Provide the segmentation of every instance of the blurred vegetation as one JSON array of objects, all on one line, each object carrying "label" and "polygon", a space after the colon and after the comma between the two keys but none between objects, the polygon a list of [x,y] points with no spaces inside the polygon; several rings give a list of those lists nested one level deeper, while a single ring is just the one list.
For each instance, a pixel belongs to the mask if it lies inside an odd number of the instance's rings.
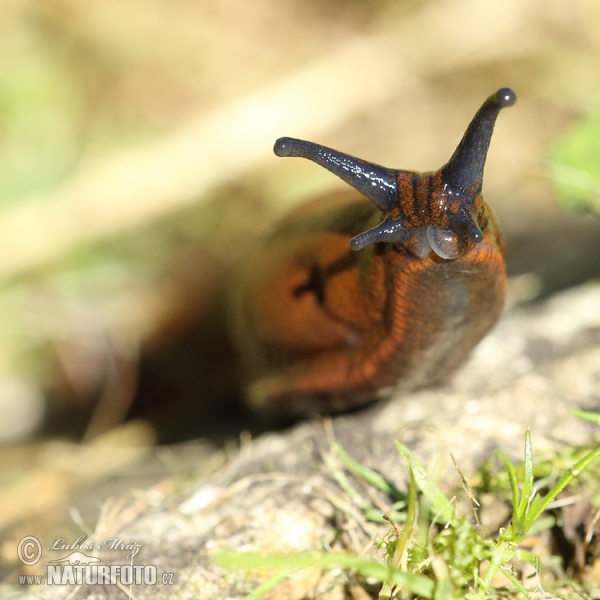
[{"label": "blurred vegetation", "polygon": [[595,110],[578,122],[552,146],[550,153],[550,171],[556,190],[558,199],[565,209],[573,211],[581,211],[590,210],[600,214],[600,164],[598,160],[600,156],[600,114],[599,110]]},{"label": "blurred vegetation", "polygon": [[[578,121],[584,138],[597,127],[582,119],[600,105],[597,68],[600,51],[600,5],[592,0],[491,0],[364,1],[350,0],[202,0],[80,3],[73,0],[7,0],[0,5],[0,306],[0,441],[21,443],[41,435],[92,441],[133,415],[149,422],[160,440],[180,439],[212,430],[211,419],[222,410],[230,421],[237,412],[224,407],[231,398],[235,372],[224,332],[224,290],[232,268],[254,240],[285,210],[311,195],[340,185],[331,175],[303,161],[279,161],[270,153],[274,139],[283,134],[311,139],[391,167],[431,170],[447,161],[478,105],[497,88],[510,85],[518,93],[518,105],[500,117],[490,152],[484,189],[506,231],[511,274],[536,273],[543,283],[534,287],[547,293],[600,273],[600,230],[595,220],[563,216],[555,205],[545,162],[549,145]],[[23,457],[7,445],[1,481],[12,481]],[[592,153],[588,162],[566,161],[567,165],[597,173]],[[564,198],[580,195],[561,187]],[[37,452],[26,446],[27,462]]]}]

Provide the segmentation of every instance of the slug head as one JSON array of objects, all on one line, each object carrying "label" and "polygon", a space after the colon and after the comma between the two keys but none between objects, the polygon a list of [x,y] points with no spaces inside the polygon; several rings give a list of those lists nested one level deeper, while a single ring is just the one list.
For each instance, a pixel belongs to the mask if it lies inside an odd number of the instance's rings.
[{"label": "slug head", "polygon": [[276,141],[274,151],[277,156],[291,156],[307,158],[332,172],[368,198],[382,211],[384,219],[380,225],[354,237],[350,243],[352,250],[359,250],[370,244],[381,242],[401,244],[416,256],[425,259],[432,251],[443,259],[455,259],[483,239],[483,230],[487,222],[481,193],[484,167],[496,119],[501,109],[515,104],[516,96],[510,88],[502,88],[485,101],[474,117],[450,160],[435,173],[423,173],[385,168],[317,144],[292,138],[281,138]]}]

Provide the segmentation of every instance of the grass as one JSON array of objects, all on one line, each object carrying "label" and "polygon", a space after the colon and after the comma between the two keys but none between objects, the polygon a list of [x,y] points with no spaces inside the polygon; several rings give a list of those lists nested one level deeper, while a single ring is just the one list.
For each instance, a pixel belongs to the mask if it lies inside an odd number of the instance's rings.
[{"label": "grass", "polygon": [[[354,460],[337,441],[333,440],[331,454],[325,457],[325,461],[338,484],[367,518],[377,522],[388,521],[391,526],[389,533],[375,544],[375,550],[370,558],[349,553],[322,552],[297,555],[262,555],[232,552],[216,555],[215,560],[220,566],[245,569],[274,569],[276,574],[247,596],[246,600],[260,598],[291,573],[309,567],[324,569],[340,568],[363,577],[377,580],[380,584],[378,600],[415,597],[437,600],[464,598],[468,600],[483,600],[498,586],[530,599],[533,593],[522,581],[512,565],[515,560],[530,564],[537,578],[537,591],[542,591],[539,574],[542,567],[540,557],[522,548],[526,536],[555,522],[544,518],[554,501],[600,454],[600,447],[586,452],[549,485],[548,478],[536,479],[531,436],[528,430],[525,435],[523,465],[518,467],[499,451],[498,455],[505,468],[510,497],[511,515],[509,523],[494,534],[485,531],[478,519],[478,502],[459,469],[467,493],[471,499],[472,514],[461,514],[457,507],[456,498],[448,496],[429,476],[425,468],[406,446],[397,441],[396,446],[408,472],[408,484],[406,493],[398,489],[382,474],[368,468]],[[347,472],[386,495],[393,509],[386,515],[351,484]],[[591,412],[576,415],[598,423],[598,415]],[[495,493],[503,493],[500,486]],[[545,494],[540,491],[546,485]]]}]

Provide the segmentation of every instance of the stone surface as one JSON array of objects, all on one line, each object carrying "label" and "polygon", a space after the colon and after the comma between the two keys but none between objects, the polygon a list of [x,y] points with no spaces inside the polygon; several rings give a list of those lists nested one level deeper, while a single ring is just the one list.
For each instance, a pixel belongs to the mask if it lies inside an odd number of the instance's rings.
[{"label": "stone surface", "polygon": [[[329,428],[340,442],[356,459],[383,472],[401,488],[406,474],[393,442],[398,438],[414,450],[446,488],[461,487],[448,455],[452,451],[466,476],[499,447],[513,460],[520,460],[526,428],[531,429],[535,454],[553,448],[598,442],[598,427],[570,416],[570,409],[600,410],[600,284],[590,283],[539,301],[511,309],[491,335],[477,349],[468,364],[446,386],[385,401],[361,411],[333,418],[331,426],[318,419],[298,424],[288,430],[263,435],[246,443],[216,474],[207,479],[168,482],[119,503],[119,510],[106,511],[95,532],[96,539],[110,537],[136,541],[142,546],[135,563],[156,565],[158,572],[174,573],[172,586],[135,587],[134,598],[242,598],[273,574],[268,572],[229,571],[215,565],[210,556],[220,550],[293,553],[330,548],[375,554],[373,540],[388,530],[365,521],[353,501],[334,480],[322,457],[329,449]],[[310,597],[329,599],[361,597],[342,572],[333,570],[325,574],[309,570],[298,572],[263,597],[292,600]],[[70,598],[122,598],[123,591],[114,586],[67,588]],[[32,597],[45,598],[63,597],[48,586],[30,587],[26,590]],[[124,552],[98,553],[103,562],[123,561]],[[381,512],[388,508],[383,499],[375,499]],[[355,482],[360,494],[369,495]]]}]

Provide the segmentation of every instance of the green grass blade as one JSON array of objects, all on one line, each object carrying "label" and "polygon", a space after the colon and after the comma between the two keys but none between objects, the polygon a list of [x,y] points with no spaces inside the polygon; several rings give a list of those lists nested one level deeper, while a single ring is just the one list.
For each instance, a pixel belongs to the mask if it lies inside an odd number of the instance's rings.
[{"label": "green grass blade", "polygon": [[364,513],[374,510],[372,504],[364,498],[359,493],[350,482],[343,471],[337,467],[335,459],[330,455],[324,453],[322,457],[325,464],[329,469],[332,475],[338,484],[355,505],[356,504]]},{"label": "green grass blade", "polygon": [[350,456],[346,451],[338,442],[334,441],[332,444],[333,449],[348,469],[374,487],[385,493],[395,501],[404,501],[407,496],[379,473],[359,463]]},{"label": "green grass blade", "polygon": [[527,515],[530,503],[532,499],[534,477],[533,470],[533,463],[531,437],[529,429],[528,428],[525,435],[524,458],[524,468],[523,487],[522,494],[515,517],[515,520],[523,521]]},{"label": "green grass blade", "polygon": [[394,522],[399,523],[404,523],[406,520],[406,512],[391,512],[384,513],[380,510],[376,509],[370,509],[363,512],[364,516],[370,521],[376,523],[385,523],[388,521],[384,518],[384,514],[387,514]]},{"label": "green grass blade", "polygon": [[405,566],[407,561],[408,544],[413,534],[413,528],[415,525],[417,505],[417,486],[412,469],[409,473],[409,478],[408,499],[405,526],[399,539],[394,554],[392,561],[392,565],[396,567],[401,566]]},{"label": "green grass blade", "polygon": [[451,600],[456,597],[454,587],[450,575],[448,565],[441,557],[434,557],[432,561],[431,565],[436,577],[436,584],[434,600]]},{"label": "green grass blade", "polygon": [[571,414],[581,419],[595,423],[600,425],[600,413],[576,410],[570,410]]},{"label": "green grass blade", "polygon": [[298,569],[284,569],[260,585],[254,590],[243,598],[243,600],[257,600],[276,587],[282,581],[288,577]]},{"label": "green grass blade", "polygon": [[212,556],[215,563],[221,566],[230,568],[253,569],[261,568],[270,569],[299,569],[312,567],[324,569],[339,567],[352,570],[363,576],[376,578],[380,581],[395,584],[412,593],[427,599],[433,598],[435,584],[431,579],[419,574],[406,573],[394,568],[385,565],[375,560],[350,554],[329,552],[325,553],[312,553],[296,555],[289,555],[273,554],[269,555],[229,552],[224,552]]},{"label": "green grass blade", "polygon": [[600,447],[591,451],[576,463],[556,484],[540,502],[536,504],[535,510],[530,511],[525,522],[528,529],[534,522],[565,487],[584,469],[594,460],[600,456]]},{"label": "green grass blade", "polygon": [[396,440],[396,446],[400,454],[408,463],[414,475],[415,481],[420,490],[432,504],[433,512],[437,512],[441,521],[449,523],[454,515],[454,508],[453,504],[436,484],[432,482],[423,466],[409,449]]},{"label": "green grass blade", "polygon": [[521,561],[526,562],[532,566],[533,566],[538,574],[541,568],[541,563],[540,559],[536,554],[526,551],[521,550],[517,550],[514,557]]},{"label": "green grass blade", "polygon": [[515,576],[508,567],[502,567],[500,570],[504,576],[508,579],[523,596],[529,600],[531,600],[531,595],[529,591]]},{"label": "green grass blade", "polygon": [[516,512],[519,504],[519,492],[518,481],[515,468],[505,455],[499,451],[497,451],[497,456],[502,460],[506,467],[509,478],[510,485],[512,494],[512,498],[513,516]]}]

